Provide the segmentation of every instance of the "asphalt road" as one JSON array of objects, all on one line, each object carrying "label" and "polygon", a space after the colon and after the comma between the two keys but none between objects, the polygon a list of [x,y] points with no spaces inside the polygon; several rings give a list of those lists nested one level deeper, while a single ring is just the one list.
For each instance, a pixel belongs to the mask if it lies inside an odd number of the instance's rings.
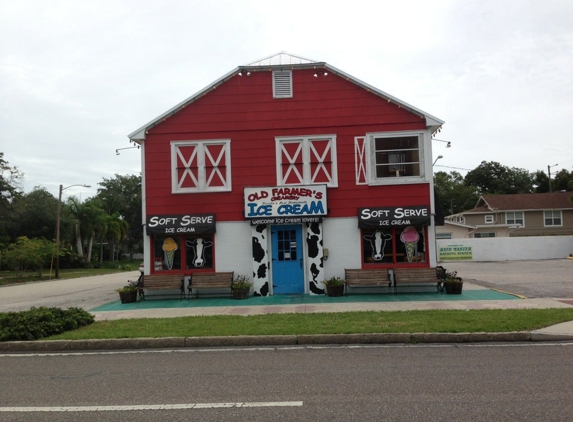
[{"label": "asphalt road", "polygon": [[441,263],[448,270],[455,270],[464,279],[485,287],[498,289],[525,296],[529,298],[573,298],[573,260],[565,259],[549,260],[504,261],[494,262],[463,262]]},{"label": "asphalt road", "polygon": [[[140,352],[82,353],[73,355],[0,355],[0,421],[17,421],[214,421],[378,421],[446,420],[465,421],[523,421],[527,420],[564,421],[573,419],[573,386],[572,367],[573,343],[546,344],[410,345],[340,347],[336,346],[244,349],[245,348],[144,351]],[[178,409],[155,409],[150,405],[180,405]],[[140,406],[133,408],[104,408],[100,406]],[[86,406],[81,412],[70,406]],[[191,408],[195,404],[202,404],[205,408]]]}]

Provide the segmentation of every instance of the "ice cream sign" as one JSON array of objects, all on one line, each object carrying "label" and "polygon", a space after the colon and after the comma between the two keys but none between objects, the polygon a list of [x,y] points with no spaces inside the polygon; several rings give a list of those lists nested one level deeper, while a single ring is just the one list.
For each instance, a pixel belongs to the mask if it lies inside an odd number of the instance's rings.
[{"label": "ice cream sign", "polygon": [[[316,219],[327,214],[327,190],[326,185],[311,185],[309,186],[293,186],[245,188],[244,193],[244,210],[246,219],[256,219],[260,220],[264,219],[268,223],[278,223],[301,222],[306,219]],[[298,221],[290,221],[294,219]]]},{"label": "ice cream sign", "polygon": [[431,220],[429,207],[425,206],[411,206],[407,207],[386,207],[382,208],[378,207],[363,208],[359,208],[358,212],[359,224],[359,228],[377,228],[395,226],[425,226],[430,225]]},{"label": "ice cream sign", "polygon": [[147,234],[168,234],[172,235],[179,234],[196,234],[215,233],[215,214],[188,214],[186,215],[158,215],[148,216],[147,220],[146,229]]}]

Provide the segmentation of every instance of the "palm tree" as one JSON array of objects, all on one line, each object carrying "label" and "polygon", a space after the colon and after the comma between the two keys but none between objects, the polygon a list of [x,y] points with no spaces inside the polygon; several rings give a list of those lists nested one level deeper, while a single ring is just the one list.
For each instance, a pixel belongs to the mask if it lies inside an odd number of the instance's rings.
[{"label": "palm tree", "polygon": [[106,221],[106,236],[109,242],[110,254],[110,261],[113,262],[115,261],[115,247],[116,243],[119,244],[125,239],[129,225],[118,213],[113,213],[112,215],[108,215]]},{"label": "palm tree", "polygon": [[82,233],[81,232],[82,227],[82,223],[86,223],[88,219],[87,214],[87,209],[85,203],[81,203],[78,198],[74,196],[70,196],[67,201],[67,204],[74,218],[74,222],[76,242],[77,254],[80,259],[85,260],[83,249]]}]

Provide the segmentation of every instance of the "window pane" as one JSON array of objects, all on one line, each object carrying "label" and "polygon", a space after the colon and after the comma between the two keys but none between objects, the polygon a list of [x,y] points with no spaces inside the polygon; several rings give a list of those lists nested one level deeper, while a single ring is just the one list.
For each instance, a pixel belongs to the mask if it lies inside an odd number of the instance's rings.
[{"label": "window pane", "polygon": [[363,263],[393,263],[393,257],[392,238],[391,229],[384,229],[386,230],[366,231],[363,232]]},{"label": "window pane", "polygon": [[167,270],[181,270],[181,254],[180,239],[175,237],[159,236],[154,236],[154,271]]},{"label": "window pane", "polygon": [[374,150],[376,178],[408,176],[420,176],[420,170],[419,138],[415,136],[404,137],[374,138]]},{"label": "window pane", "polygon": [[213,240],[212,235],[204,235],[201,237],[186,237],[185,244],[186,269],[203,268],[213,268]]},{"label": "window pane", "polygon": [[396,258],[397,262],[425,262],[425,252],[424,227],[417,227],[409,226],[404,228],[396,228]]}]

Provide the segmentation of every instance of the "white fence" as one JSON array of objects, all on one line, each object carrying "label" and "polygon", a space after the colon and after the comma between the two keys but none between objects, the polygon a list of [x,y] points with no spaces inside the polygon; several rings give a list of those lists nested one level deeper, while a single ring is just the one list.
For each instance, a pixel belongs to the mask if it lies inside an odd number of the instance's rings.
[{"label": "white fence", "polygon": [[496,261],[542,259],[551,259],[566,258],[573,253],[573,236],[532,236],[528,237],[487,238],[455,239],[441,239],[436,241],[438,258],[438,262],[469,261]]}]

